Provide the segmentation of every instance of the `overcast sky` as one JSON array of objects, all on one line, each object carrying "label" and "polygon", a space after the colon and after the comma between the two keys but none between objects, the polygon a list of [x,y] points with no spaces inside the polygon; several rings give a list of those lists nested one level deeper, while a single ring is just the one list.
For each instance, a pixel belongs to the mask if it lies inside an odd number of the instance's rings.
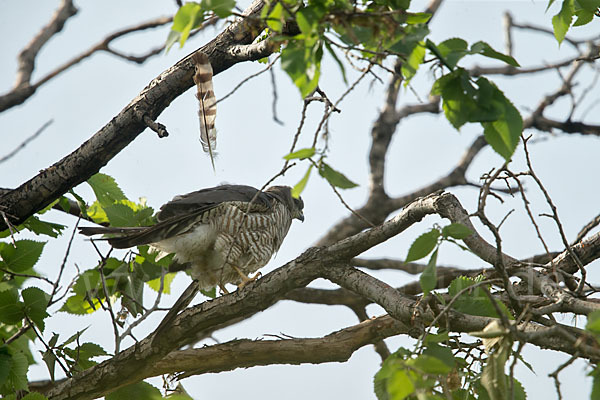
[{"label": "overcast sky", "polygon": [[[155,209],[175,195],[226,182],[261,186],[280,169],[299,122],[302,104],[298,91],[277,64],[275,72],[278,92],[277,112],[284,125],[273,123],[270,76],[266,73],[248,82],[234,95],[217,106],[218,156],[216,174],[198,142],[197,104],[192,90],[179,97],[158,119],[172,134],[164,140],[148,129],[101,170],[114,177],[130,199],[144,197]],[[25,104],[0,114],[1,138],[0,157],[9,152],[51,118],[55,122],[14,158],[0,165],[0,187],[15,187],[70,153],[114,117],[150,80],[219,33],[221,26],[191,39],[181,51],[176,45],[168,54],[155,57],[139,66],[100,52],[40,88]],[[351,399],[374,399],[372,379],[381,361],[370,346],[358,350],[347,364],[261,367],[189,378],[183,385],[196,399],[224,399],[239,397],[270,399],[342,398]],[[572,135],[537,133],[530,148],[535,168],[557,205],[569,240],[573,240],[581,227],[599,213],[598,158],[600,143],[597,138]],[[402,122],[390,148],[385,180],[390,196],[409,193],[448,173],[481,130],[474,124],[456,132],[442,116],[413,117]],[[42,50],[37,61],[33,81],[116,30],[176,11],[175,1],[111,1],[75,3],[81,10]],[[361,186],[342,193],[350,206],[361,206],[367,194],[369,129],[383,103],[383,85],[375,80],[365,80],[342,104],[330,124],[329,163]],[[546,1],[445,1],[431,25],[433,42],[459,36],[472,43],[482,39],[503,52],[502,13],[509,8],[516,22],[531,22],[551,28],[551,13],[545,14]],[[266,333],[315,338],[358,322],[349,309],[283,302],[238,325],[216,333],[214,338],[222,342],[235,338],[262,338]],[[277,257],[262,270],[264,274],[293,258],[316,241],[333,224],[348,213],[325,183],[314,174],[304,194],[306,222],[295,221]],[[3,60],[0,64],[0,91],[8,91],[14,81],[17,54],[50,17],[59,2],[10,1],[0,4],[0,31]],[[544,252],[517,198],[506,198],[504,204],[491,203],[490,215],[498,222],[511,208],[516,210],[502,227],[503,250],[516,258]],[[114,341],[109,316],[100,312],[82,318],[61,313],[46,320],[46,337],[57,331],[65,338],[91,324],[83,339],[98,342],[111,352]],[[554,386],[546,375],[567,359],[562,353],[542,352],[528,345],[523,354],[536,370],[536,376],[519,364],[516,374],[532,398],[555,397]],[[515,81],[491,77],[524,114],[536,106],[541,96],[555,90],[561,83],[555,71]],[[515,34],[515,57],[524,67],[564,59],[573,54],[568,45],[559,47],[551,36],[519,32]],[[414,238],[441,220],[431,217],[365,254],[370,257],[403,258]],[[165,27],[118,40],[113,46],[126,53],[141,54],[165,41],[169,27]],[[264,68],[264,64],[246,63],[235,66],[214,78],[216,97],[222,97],[245,77]],[[578,362],[561,374],[564,392],[587,396],[592,387],[584,363]],[[75,274],[74,264],[83,270],[96,266],[96,255],[90,243],[78,238],[71,253],[67,271],[68,279]],[[66,238],[50,242],[36,268],[54,279],[66,247]],[[346,90],[334,62],[326,58],[320,87],[334,100]],[[469,268],[485,266],[477,258],[448,246],[442,248],[438,263]],[[485,148],[470,167],[468,177],[475,183],[482,174],[501,165],[501,158]],[[322,113],[322,104],[312,104],[298,148],[308,147]],[[471,188],[452,188],[468,211],[475,211],[478,190]],[[414,91],[425,100],[433,79],[425,66],[414,83]],[[400,272],[383,271],[372,274],[396,287],[415,279]],[[561,250],[560,240],[550,220],[539,220],[552,250]],[[301,178],[308,165],[299,164],[276,183],[293,185]],[[173,302],[190,280],[178,275],[166,301]],[[135,331],[138,338],[146,336],[162,317],[156,314]],[[530,196],[536,214],[549,211],[532,184]],[[44,364],[30,367],[30,379],[45,379],[48,375]],[[559,119],[568,115],[568,102],[562,100],[550,110]],[[53,211],[46,218],[72,227],[75,220]],[[399,104],[411,104],[419,101],[410,90],[403,90]],[[412,344],[402,337],[387,340],[391,350]],[[586,115],[586,122],[600,124],[597,106]],[[522,150],[519,146],[512,169],[523,168]],[[75,190],[91,202],[91,192],[85,184]],[[413,1],[412,11],[423,10],[425,2]],[[599,263],[589,265],[589,279],[599,278],[593,270]],[[483,65],[499,64],[475,57],[473,62]],[[381,315],[382,309],[373,306],[368,309],[371,315]],[[593,33],[595,21],[578,36]],[[348,68],[349,82],[359,75]],[[334,287],[319,280],[314,287]],[[488,232],[481,228],[482,235],[490,240]],[[148,303],[155,295],[147,290]],[[587,99],[592,106],[598,96]],[[151,380],[160,387],[160,379]]]}]

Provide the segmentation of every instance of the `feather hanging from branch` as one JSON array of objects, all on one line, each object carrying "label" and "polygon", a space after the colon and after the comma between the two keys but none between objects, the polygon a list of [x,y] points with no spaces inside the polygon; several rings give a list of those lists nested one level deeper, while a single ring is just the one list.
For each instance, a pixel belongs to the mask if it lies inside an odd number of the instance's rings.
[{"label": "feather hanging from branch", "polygon": [[197,87],[197,97],[199,101],[200,139],[204,151],[209,154],[213,168],[215,170],[214,158],[216,154],[216,132],[215,128],[216,110],[216,100],[213,89],[213,71],[207,55],[199,50],[192,57],[195,67],[194,81]]}]

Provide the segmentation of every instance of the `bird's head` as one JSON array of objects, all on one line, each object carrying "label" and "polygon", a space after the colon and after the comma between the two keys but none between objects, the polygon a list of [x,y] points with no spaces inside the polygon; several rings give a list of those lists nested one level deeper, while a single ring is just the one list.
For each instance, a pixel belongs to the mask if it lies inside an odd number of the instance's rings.
[{"label": "bird's head", "polygon": [[265,192],[273,195],[290,209],[293,218],[304,222],[304,217],[303,213],[304,203],[301,197],[295,198],[291,194],[292,188],[288,186],[273,186],[268,188]]}]

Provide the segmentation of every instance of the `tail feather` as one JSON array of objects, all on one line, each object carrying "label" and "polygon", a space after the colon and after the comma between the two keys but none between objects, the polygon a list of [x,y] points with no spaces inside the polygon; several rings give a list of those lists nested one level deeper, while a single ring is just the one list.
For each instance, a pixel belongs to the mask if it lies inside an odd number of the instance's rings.
[{"label": "tail feather", "polygon": [[194,81],[197,87],[197,98],[199,102],[199,112],[198,112],[200,123],[200,138],[203,150],[209,154],[213,168],[215,168],[214,161],[216,146],[216,132],[215,128],[216,112],[216,99],[213,86],[213,70],[207,55],[200,51],[193,55],[192,59],[195,64],[195,70]]},{"label": "tail feather", "polygon": [[198,280],[193,280],[191,284],[187,287],[166,315],[156,329],[153,334],[154,338],[153,341],[159,337],[172,323],[180,312],[184,310],[191,302],[198,293],[200,288],[199,289]]},{"label": "tail feather", "polygon": [[111,246],[119,249],[132,247],[139,244],[149,244],[147,243],[137,243],[139,237],[149,230],[149,227],[79,227],[79,233],[88,236],[102,234],[117,235],[114,237],[98,239],[99,240],[107,240]]}]

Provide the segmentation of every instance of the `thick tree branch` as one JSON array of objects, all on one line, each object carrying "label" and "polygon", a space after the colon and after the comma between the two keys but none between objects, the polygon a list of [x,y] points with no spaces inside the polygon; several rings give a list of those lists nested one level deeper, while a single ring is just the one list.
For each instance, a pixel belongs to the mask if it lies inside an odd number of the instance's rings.
[{"label": "thick tree branch", "polygon": [[[192,77],[194,68],[189,55],[158,76],[114,118],[91,138],[75,151],[31,179],[16,189],[0,197],[0,208],[10,218],[10,222],[16,225],[60,196],[73,187],[87,180],[131,142],[146,128],[146,124],[138,117],[140,112],[155,120],[170,103],[193,85]],[[238,20],[201,49],[209,58],[216,75],[240,61],[226,52],[231,45],[251,43],[262,28],[254,18]],[[262,0],[255,0],[244,14],[250,17],[259,15],[264,4]],[[0,231],[7,228],[5,221],[0,221]]]},{"label": "thick tree branch", "polygon": [[173,352],[153,366],[149,366],[148,377],[171,373],[175,371],[186,371],[179,378],[201,374],[218,372],[261,365],[286,364],[299,364],[306,363],[317,364],[327,362],[346,362],[354,352],[365,345],[373,344],[382,339],[392,336],[408,332],[408,328],[402,323],[388,316],[383,316],[375,319],[369,319],[359,324],[330,334],[320,338],[269,340],[238,340],[203,348]]},{"label": "thick tree branch", "polygon": [[[154,364],[148,364],[143,367],[143,378],[178,373],[177,378],[182,379],[189,376],[207,373],[214,373],[262,365],[288,364],[295,365],[306,363],[317,364],[329,362],[346,362],[355,351],[367,345],[376,343],[382,339],[396,335],[405,333],[409,330],[405,325],[389,316],[384,316],[373,319],[369,319],[357,325],[343,329],[320,338],[303,338],[272,340],[236,340],[211,346],[171,352],[161,360]],[[52,386],[52,382],[44,381],[42,382],[33,382],[29,385],[34,391],[47,392]]]},{"label": "thick tree branch", "polygon": [[586,124],[582,122],[568,120],[563,122],[554,120],[541,116],[533,116],[530,126],[542,131],[550,132],[557,130],[567,133],[576,133],[586,135],[591,135],[600,136],[600,126],[596,125]]},{"label": "thick tree branch", "polygon": [[[416,336],[420,335],[424,328],[433,322],[436,316],[431,309],[423,309],[422,305],[402,295],[395,289],[371,276],[348,266],[337,266],[326,270],[327,278],[343,287],[371,300],[382,306],[391,316],[412,326],[411,335]],[[585,333],[579,329],[557,324],[549,328],[535,323],[522,323],[517,327],[520,336],[526,341],[539,347],[564,352],[572,355],[578,353],[593,361],[600,361],[600,350],[577,340],[579,338],[585,337]],[[497,319],[463,314],[450,309],[438,322],[440,326],[454,332],[473,332],[483,330],[488,324]]]}]

